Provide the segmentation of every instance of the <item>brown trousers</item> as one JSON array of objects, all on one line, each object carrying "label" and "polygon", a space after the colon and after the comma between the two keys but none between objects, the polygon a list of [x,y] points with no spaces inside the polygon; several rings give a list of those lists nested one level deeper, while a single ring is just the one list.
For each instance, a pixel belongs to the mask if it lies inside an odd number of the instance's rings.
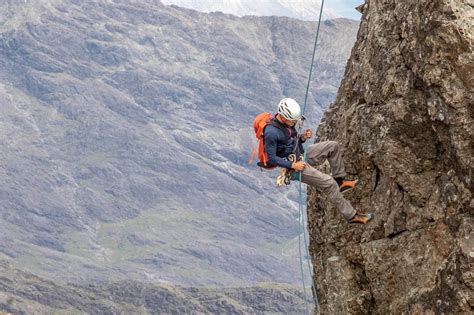
[{"label": "brown trousers", "polygon": [[340,147],[338,143],[334,141],[327,141],[309,145],[307,148],[307,158],[306,160],[308,164],[303,171],[302,176],[302,182],[315,187],[327,194],[328,198],[344,217],[347,220],[351,219],[356,213],[349,201],[345,199],[339,189],[339,187],[333,177],[327,174],[321,172],[314,167],[326,159],[328,160],[334,177],[343,177],[347,175],[345,171],[342,159],[342,155]]}]

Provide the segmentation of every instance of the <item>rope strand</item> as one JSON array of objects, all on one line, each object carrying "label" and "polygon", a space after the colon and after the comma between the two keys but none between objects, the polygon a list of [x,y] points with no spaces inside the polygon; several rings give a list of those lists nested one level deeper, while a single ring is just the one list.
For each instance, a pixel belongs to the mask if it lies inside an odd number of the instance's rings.
[{"label": "rope strand", "polygon": [[[317,289],[312,270],[309,255],[308,244],[306,235],[306,231],[303,201],[302,182],[302,172],[299,172],[299,208],[300,220],[301,232],[303,236],[306,253],[306,257],[308,270],[312,280],[313,295],[313,299],[316,307],[316,311],[318,315],[320,314],[320,307],[317,295]],[[303,109],[302,113],[303,117],[306,110],[309,91],[311,81],[315,58],[315,54],[317,46],[324,4],[324,0],[322,0],[320,10],[318,22],[314,44],[312,55],[312,59],[306,89]],[[299,238],[300,270],[301,268],[303,289],[305,298],[305,304],[307,313],[309,314],[307,305],[307,301],[306,290],[304,281],[303,266],[301,248],[301,238],[300,233]],[[306,143],[305,145],[304,156],[304,160],[306,160]],[[299,138],[297,136],[296,147],[299,145]],[[300,127],[300,133],[303,126],[302,123]]]}]

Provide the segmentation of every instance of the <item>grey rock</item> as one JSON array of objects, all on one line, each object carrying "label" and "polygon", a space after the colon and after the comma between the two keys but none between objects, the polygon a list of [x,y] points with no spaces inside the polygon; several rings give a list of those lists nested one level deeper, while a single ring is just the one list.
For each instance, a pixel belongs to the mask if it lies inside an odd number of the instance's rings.
[{"label": "grey rock", "polygon": [[[361,186],[347,197],[359,212],[375,212],[375,219],[365,227],[348,226],[324,197],[312,189],[309,199],[309,224],[312,255],[324,313],[427,314],[472,314],[472,275],[473,259],[468,248],[472,248],[472,140],[473,132],[472,109],[473,100],[472,69],[472,27],[473,7],[466,1],[426,1],[384,2],[368,0],[363,7],[363,16],[357,40],[335,103],[330,106],[317,132],[321,140],[338,140],[344,148],[345,163],[350,176],[358,176]],[[334,256],[340,257],[337,264],[330,260]],[[340,298],[334,298],[334,292],[339,292]]]}]

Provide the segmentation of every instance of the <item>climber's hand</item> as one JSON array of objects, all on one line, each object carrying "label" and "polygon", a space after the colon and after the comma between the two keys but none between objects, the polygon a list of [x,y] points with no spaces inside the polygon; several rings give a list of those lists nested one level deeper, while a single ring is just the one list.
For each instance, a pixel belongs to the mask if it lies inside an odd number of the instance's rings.
[{"label": "climber's hand", "polygon": [[292,164],[292,168],[295,170],[299,171],[303,171],[305,169],[306,165],[306,163],[302,161],[297,161],[299,162],[293,162]]},{"label": "climber's hand", "polygon": [[305,140],[309,139],[313,136],[313,132],[312,130],[308,128],[308,129],[305,130],[302,137],[304,141]]}]

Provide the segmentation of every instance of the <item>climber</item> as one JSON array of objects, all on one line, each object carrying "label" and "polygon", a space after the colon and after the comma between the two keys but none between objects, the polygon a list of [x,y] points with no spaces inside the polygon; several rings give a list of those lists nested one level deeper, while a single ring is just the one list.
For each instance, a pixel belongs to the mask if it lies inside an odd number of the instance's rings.
[{"label": "climber", "polygon": [[[301,179],[303,183],[316,187],[325,192],[330,200],[350,224],[366,224],[375,216],[371,213],[367,214],[360,214],[356,212],[350,203],[343,197],[342,193],[351,190],[356,186],[357,181],[345,180],[346,175],[342,160],[342,156],[339,144],[334,141],[325,141],[309,145],[307,149],[306,161],[299,161],[291,162],[287,158],[292,152],[299,156],[303,153],[303,148],[302,143],[311,138],[313,133],[311,129],[306,129],[300,136],[299,141],[296,141],[297,133],[294,125],[302,118],[300,106],[296,101],[290,98],[283,98],[278,105],[277,113],[272,123],[265,127],[263,135],[265,151],[268,157],[268,164],[294,170],[298,172],[302,171]],[[328,158],[334,178],[317,170],[314,166]]]}]

